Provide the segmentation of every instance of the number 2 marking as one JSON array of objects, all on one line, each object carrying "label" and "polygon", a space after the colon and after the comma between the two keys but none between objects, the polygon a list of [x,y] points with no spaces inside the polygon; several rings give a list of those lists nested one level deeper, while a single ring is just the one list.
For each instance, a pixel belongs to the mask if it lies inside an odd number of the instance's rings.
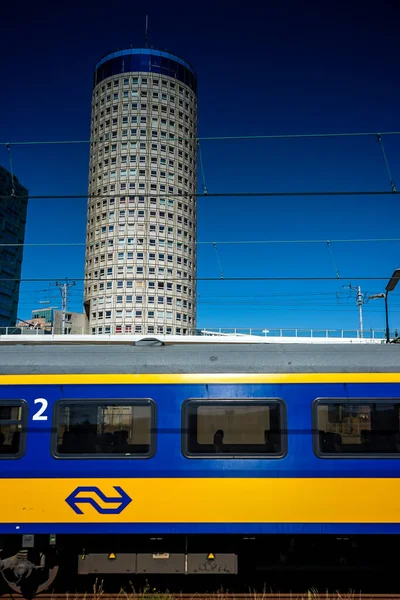
[{"label": "number 2 marking", "polygon": [[37,412],[33,415],[32,420],[43,421],[48,420],[48,416],[43,414],[46,410],[48,406],[48,401],[44,398],[38,398],[34,400],[34,404],[39,404],[40,402],[41,406]]}]

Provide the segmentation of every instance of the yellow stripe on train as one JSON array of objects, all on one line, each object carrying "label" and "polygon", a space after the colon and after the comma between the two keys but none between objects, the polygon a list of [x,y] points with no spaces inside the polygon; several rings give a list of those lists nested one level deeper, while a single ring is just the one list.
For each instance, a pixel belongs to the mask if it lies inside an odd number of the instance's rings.
[{"label": "yellow stripe on train", "polygon": [[400,523],[400,479],[394,478],[300,478],[164,478],[139,478],[131,479],[0,479],[0,522],[17,524],[22,523],[237,523],[350,523]]},{"label": "yellow stripe on train", "polygon": [[80,384],[84,385],[101,384],[304,384],[327,383],[400,383],[400,373],[254,373],[188,373],[184,374],[59,374],[9,375],[0,375],[0,385],[57,385]]}]

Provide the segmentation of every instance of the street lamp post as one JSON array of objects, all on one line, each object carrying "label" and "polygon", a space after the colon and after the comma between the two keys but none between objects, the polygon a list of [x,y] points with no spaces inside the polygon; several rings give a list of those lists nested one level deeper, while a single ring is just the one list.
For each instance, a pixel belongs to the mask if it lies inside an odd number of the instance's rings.
[{"label": "street lamp post", "polygon": [[388,293],[394,290],[399,281],[400,275],[400,267],[394,271],[394,272],[386,287],[385,301],[386,323],[386,342],[389,343],[390,341],[389,329],[388,310]]},{"label": "street lamp post", "polygon": [[388,308],[388,293],[387,291],[384,295],[385,305],[385,309],[386,329],[386,343],[390,343],[390,332],[389,327]]},{"label": "street lamp post", "polygon": [[388,312],[388,293],[394,290],[400,278],[400,268],[395,270],[391,278],[386,286],[386,293],[377,294],[369,296],[369,299],[373,299],[384,298],[385,302],[386,333],[386,343],[390,343],[389,317]]}]

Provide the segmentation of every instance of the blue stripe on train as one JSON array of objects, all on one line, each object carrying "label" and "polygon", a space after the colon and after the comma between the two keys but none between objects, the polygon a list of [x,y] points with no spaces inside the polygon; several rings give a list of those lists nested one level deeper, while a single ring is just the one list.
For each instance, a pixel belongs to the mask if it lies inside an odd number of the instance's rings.
[{"label": "blue stripe on train", "polygon": [[1,534],[116,534],[214,534],[251,535],[274,534],[330,534],[334,535],[387,534],[400,534],[400,523],[372,523],[368,524],[354,523],[254,523],[250,524],[246,523],[206,523],[202,524],[190,523],[141,523],[137,524],[131,523],[95,523],[27,524],[17,525],[0,523]]}]

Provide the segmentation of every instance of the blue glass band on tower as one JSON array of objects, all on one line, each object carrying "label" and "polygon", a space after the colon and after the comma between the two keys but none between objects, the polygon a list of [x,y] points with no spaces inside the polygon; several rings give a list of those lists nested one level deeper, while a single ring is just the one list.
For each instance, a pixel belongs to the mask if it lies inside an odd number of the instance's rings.
[{"label": "blue glass band on tower", "polygon": [[94,79],[94,87],[108,77],[130,72],[144,72],[155,73],[173,78],[185,84],[192,89],[195,94],[197,93],[197,77],[195,71],[187,62],[176,56],[159,50],[144,48],[137,48],[118,51],[109,54],[102,58],[97,64],[95,68]]}]

